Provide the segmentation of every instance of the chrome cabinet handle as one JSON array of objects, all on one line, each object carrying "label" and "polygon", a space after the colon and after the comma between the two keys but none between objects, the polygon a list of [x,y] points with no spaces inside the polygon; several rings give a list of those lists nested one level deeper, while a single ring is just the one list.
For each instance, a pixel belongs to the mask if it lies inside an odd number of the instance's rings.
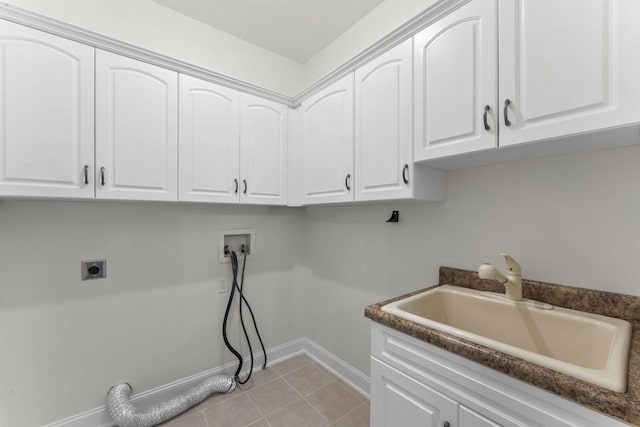
[{"label": "chrome cabinet handle", "polygon": [[503,115],[504,117],[504,122],[507,127],[511,125],[511,123],[508,118],[508,107],[511,103],[512,102],[508,99],[506,99],[504,103]]},{"label": "chrome cabinet handle", "polygon": [[491,129],[488,123],[488,112],[490,111],[490,107],[489,105],[485,105],[483,115],[484,130],[488,131]]},{"label": "chrome cabinet handle", "polygon": [[234,179],[235,188],[234,193],[237,194],[239,189],[239,184],[238,179]]},{"label": "chrome cabinet handle", "polygon": [[349,174],[347,174],[345,178],[345,186],[348,191],[352,190],[351,189],[351,175]]},{"label": "chrome cabinet handle", "polygon": [[243,180],[244,190],[243,189],[243,194],[246,194],[247,192],[247,181],[245,180]]},{"label": "chrome cabinet handle", "polygon": [[88,184],[89,183],[88,174],[89,167],[88,165],[84,165],[84,184]]},{"label": "chrome cabinet handle", "polygon": [[105,168],[103,167],[102,166],[100,170],[101,180],[101,185],[104,186],[105,184]]},{"label": "chrome cabinet handle", "polygon": [[443,424],[443,427],[450,427],[450,423],[447,421],[446,420]]},{"label": "chrome cabinet handle", "polygon": [[403,182],[406,184],[410,183],[409,182],[408,174],[409,170],[409,165],[407,164],[405,164],[403,168],[402,174]]}]

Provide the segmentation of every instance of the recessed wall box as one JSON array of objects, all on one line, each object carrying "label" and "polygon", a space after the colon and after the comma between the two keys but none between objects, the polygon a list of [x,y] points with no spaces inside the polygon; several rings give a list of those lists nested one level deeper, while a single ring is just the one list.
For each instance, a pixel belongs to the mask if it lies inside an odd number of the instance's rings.
[{"label": "recessed wall box", "polygon": [[81,261],[81,280],[89,280],[102,278],[106,278],[106,260],[97,260],[93,261]]},{"label": "recessed wall box", "polygon": [[229,251],[235,251],[239,256],[244,252],[249,259],[255,252],[255,229],[238,229],[236,230],[225,230],[220,232],[219,247],[219,263],[226,263],[230,262]]}]

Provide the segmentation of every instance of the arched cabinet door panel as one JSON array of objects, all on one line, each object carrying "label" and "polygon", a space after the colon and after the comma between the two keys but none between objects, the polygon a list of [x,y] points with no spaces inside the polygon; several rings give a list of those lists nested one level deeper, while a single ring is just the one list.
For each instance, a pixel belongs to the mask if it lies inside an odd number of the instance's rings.
[{"label": "arched cabinet door panel", "polygon": [[185,75],[180,75],[179,126],[179,200],[184,201],[227,203],[238,203],[240,186],[240,141],[239,137],[240,125],[240,95],[238,91]]},{"label": "arched cabinet door panel", "polygon": [[410,198],[412,194],[413,172],[412,131],[412,41],[411,38],[355,71],[355,173],[355,200],[380,200],[402,198]]},{"label": "arched cabinet door panel", "polygon": [[302,144],[303,192],[303,204],[346,202],[354,200],[354,184],[357,177],[354,177],[354,115],[353,74],[349,74],[306,100],[301,105],[299,134]]},{"label": "arched cabinet door panel", "polygon": [[94,198],[94,48],[0,19],[0,196]]},{"label": "arched cabinet door panel", "polygon": [[177,201],[177,172],[178,76],[175,72],[97,49],[96,54],[96,197],[103,199],[123,199]]},{"label": "arched cabinet door panel", "polygon": [[556,1],[550,0],[499,0],[499,39],[500,61],[499,107],[509,125],[501,118],[500,143],[502,147],[640,122],[640,92],[638,51],[640,47],[640,3],[629,0]]},{"label": "arched cabinet door panel", "polygon": [[243,93],[240,97],[241,102],[240,157],[241,161],[240,174],[240,201],[244,203],[275,205],[287,205],[287,146],[288,112],[285,105],[255,96]]},{"label": "arched cabinet door panel", "polygon": [[415,160],[420,161],[497,148],[497,112],[496,108],[497,88],[497,8],[495,0],[473,0],[414,36],[415,115]]}]

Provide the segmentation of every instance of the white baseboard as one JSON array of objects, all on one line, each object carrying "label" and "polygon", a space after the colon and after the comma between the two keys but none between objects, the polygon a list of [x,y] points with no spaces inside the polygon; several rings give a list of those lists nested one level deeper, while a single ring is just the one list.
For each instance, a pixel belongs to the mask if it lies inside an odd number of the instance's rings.
[{"label": "white baseboard", "polygon": [[304,340],[304,350],[307,355],[322,365],[330,371],[364,396],[369,400],[370,386],[370,378],[366,375],[345,362],[328,351],[316,343],[306,338]]},{"label": "white baseboard", "polygon": [[[269,365],[299,354],[306,354],[340,378],[366,397],[369,397],[369,388],[370,382],[368,377],[359,371],[307,338],[300,338],[267,350]],[[207,370],[153,389],[137,394],[132,394],[132,402],[139,407],[146,407],[160,403],[186,391],[210,376],[223,374],[232,375],[237,365],[235,362]],[[113,424],[105,405],[86,412],[79,414],[48,424],[42,427],[112,427]],[[254,356],[254,368],[261,367],[265,356],[261,353]],[[248,356],[244,361],[249,362]]]}]

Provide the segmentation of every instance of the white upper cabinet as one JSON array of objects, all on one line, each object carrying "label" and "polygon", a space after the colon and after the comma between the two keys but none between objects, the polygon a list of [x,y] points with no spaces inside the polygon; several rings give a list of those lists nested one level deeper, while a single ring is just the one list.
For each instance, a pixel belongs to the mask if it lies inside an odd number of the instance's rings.
[{"label": "white upper cabinet", "polygon": [[[566,0],[473,0],[415,35],[415,161],[421,161],[453,156],[497,147],[501,148],[622,126],[640,123],[640,78],[640,61],[637,53],[640,49],[640,3],[633,0]],[[615,145],[626,145],[623,140]]]},{"label": "white upper cabinet", "polygon": [[[162,68],[0,19],[0,196],[116,199],[298,205],[326,204],[357,201],[404,199],[440,200],[444,199],[444,174],[425,165],[453,168],[591,148],[638,144],[634,129],[591,135],[592,142],[580,134],[640,124],[640,0],[470,0],[415,35],[310,97],[295,112],[278,103],[187,76]],[[549,144],[530,144],[524,149],[507,148],[547,140]],[[175,62],[163,61],[167,67],[182,67]],[[140,51],[131,52],[136,57],[151,57]],[[84,34],[69,26],[67,34]]]},{"label": "white upper cabinet", "polygon": [[240,165],[241,188],[240,201],[244,203],[276,205],[287,205],[287,149],[288,111],[285,105],[255,96],[243,93],[240,97],[241,101],[240,156],[241,161]]},{"label": "white upper cabinet", "polygon": [[124,199],[177,201],[177,167],[178,77],[176,72],[107,52],[96,50],[96,197],[104,199]]},{"label": "white upper cabinet", "polygon": [[188,76],[180,75],[179,116],[179,200],[184,201],[238,203],[240,184],[240,95],[238,91]]},{"label": "white upper cabinet", "polygon": [[632,0],[499,0],[500,86],[500,110],[501,116],[500,145],[504,146],[640,122],[640,82],[640,62],[638,54],[640,47],[640,2]]},{"label": "white upper cabinet", "polygon": [[415,82],[415,160],[420,161],[497,147],[497,115],[496,110],[497,86],[497,13],[495,0],[473,0],[414,36]]},{"label": "white upper cabinet", "polygon": [[303,204],[334,203],[354,200],[354,108],[353,75],[352,73],[305,100],[301,105],[298,141],[301,145],[303,184]]},{"label": "white upper cabinet", "polygon": [[413,175],[412,135],[412,41],[408,40],[355,71],[355,201],[403,198],[409,198],[412,194],[410,181]]},{"label": "white upper cabinet", "polygon": [[245,203],[279,205],[287,205],[286,179],[287,133],[287,107],[281,104],[246,94],[189,76],[180,75],[180,120],[179,145],[180,159],[179,200],[184,201],[223,203]]},{"label": "white upper cabinet", "polygon": [[94,49],[85,45],[5,21],[0,21],[0,196],[90,198],[94,196],[93,165],[94,161],[94,88],[93,83]]}]

